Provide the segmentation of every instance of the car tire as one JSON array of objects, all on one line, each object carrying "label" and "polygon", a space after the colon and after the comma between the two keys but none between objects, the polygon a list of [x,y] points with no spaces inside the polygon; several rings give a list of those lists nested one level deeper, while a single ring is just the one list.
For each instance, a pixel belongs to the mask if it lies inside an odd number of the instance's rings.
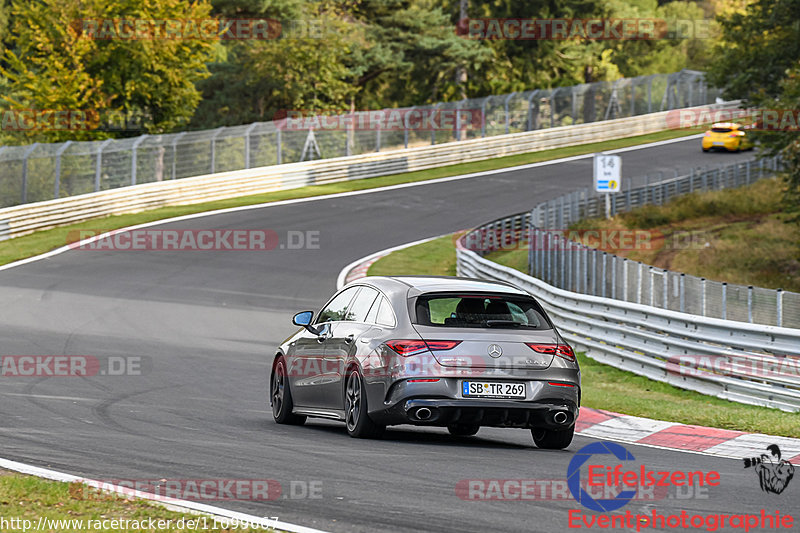
[{"label": "car tire", "polygon": [[358,369],[352,369],[347,375],[345,386],[344,400],[346,429],[350,436],[356,438],[379,438],[385,432],[385,426],[380,425],[371,420],[368,414],[367,396],[365,392],[362,379]]},{"label": "car tire", "polygon": [[447,428],[450,434],[454,436],[458,436],[462,437],[471,436],[475,435],[479,430],[481,426],[474,424],[451,424],[447,426]]},{"label": "car tire", "polygon": [[274,420],[277,424],[300,425],[305,423],[307,417],[293,414],[293,402],[289,384],[287,377],[286,364],[283,357],[279,357],[273,370],[271,387],[270,392],[271,403]]},{"label": "car tire", "polygon": [[574,436],[574,426],[565,430],[555,430],[535,428],[531,429],[534,442],[538,448],[545,449],[563,449],[568,447],[572,441]]},{"label": "car tire", "polygon": [[702,148],[702,152],[708,152],[709,150],[710,149],[704,148]]}]

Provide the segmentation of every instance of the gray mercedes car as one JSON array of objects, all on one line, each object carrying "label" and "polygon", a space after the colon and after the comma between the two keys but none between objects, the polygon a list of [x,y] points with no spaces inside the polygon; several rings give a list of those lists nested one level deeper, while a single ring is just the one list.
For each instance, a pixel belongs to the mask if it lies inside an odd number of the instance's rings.
[{"label": "gray mercedes car", "polygon": [[316,313],[308,310],[294,315],[293,324],[303,327],[279,346],[271,368],[270,401],[275,421],[281,424],[303,424],[310,416],[344,421],[351,437],[379,437],[388,425],[406,424],[447,427],[454,436],[472,436],[483,426],[530,429],[536,446],[558,450],[571,444],[580,403],[580,370],[572,349],[560,335],[538,302],[528,293],[509,284],[468,278],[410,276],[406,277],[366,277],[344,286]]}]

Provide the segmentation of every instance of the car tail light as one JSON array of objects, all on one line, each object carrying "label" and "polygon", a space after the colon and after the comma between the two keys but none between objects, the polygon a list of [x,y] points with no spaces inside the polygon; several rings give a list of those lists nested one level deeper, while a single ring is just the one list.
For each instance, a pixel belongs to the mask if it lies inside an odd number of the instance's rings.
[{"label": "car tail light", "polygon": [[462,342],[460,341],[444,341],[436,340],[432,341],[418,340],[394,340],[384,343],[390,348],[401,356],[407,356],[430,349],[431,350],[441,351],[453,349]]},{"label": "car tail light", "polygon": [[427,345],[430,350],[443,351],[452,349],[459,345],[462,341],[429,341],[425,341]]},{"label": "car tail light", "polygon": [[438,378],[422,378],[418,379],[410,379],[406,381],[414,383],[421,382],[430,383],[434,382],[438,382],[441,380]]},{"label": "car tail light", "polygon": [[551,344],[525,343],[530,348],[539,353],[550,354],[558,356],[573,362],[575,361],[575,356],[573,350],[569,345]]},{"label": "car tail light", "polygon": [[552,386],[569,387],[575,387],[575,385],[570,383],[556,382],[548,382],[548,384]]},{"label": "car tail light", "polygon": [[418,352],[427,350],[427,346],[424,340],[392,340],[385,343],[386,345],[401,356],[407,356]]},{"label": "car tail light", "polygon": [[704,136],[709,137],[711,136],[711,132],[710,131],[706,131],[704,135]]},{"label": "car tail light", "polygon": [[735,138],[739,136],[737,133],[732,133],[727,136],[730,138]]}]

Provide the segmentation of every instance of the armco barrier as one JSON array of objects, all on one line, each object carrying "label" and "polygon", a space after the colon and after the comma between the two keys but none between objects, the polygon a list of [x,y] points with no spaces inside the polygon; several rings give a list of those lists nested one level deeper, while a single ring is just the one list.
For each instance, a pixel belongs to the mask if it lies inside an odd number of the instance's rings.
[{"label": "armco barrier", "polygon": [[[666,111],[633,117],[441,144],[432,146],[249,169],[188,178],[150,183],[0,209],[0,240],[27,234],[34,231],[82,221],[96,217],[141,211],[171,205],[185,205],[319,184],[381,176],[555,148],[578,145],[668,130],[667,119],[670,112]],[[720,110],[738,108],[738,101],[703,107]]]},{"label": "armco barrier", "polygon": [[771,407],[789,411],[800,411],[800,330],[730,321],[686,314],[613,299],[581,294],[560,289],[511,268],[492,262],[465,248],[462,237],[457,246],[458,275],[511,282],[537,297],[565,337],[577,350],[586,351],[589,357],[606,364],[679,387],[742,403]]}]

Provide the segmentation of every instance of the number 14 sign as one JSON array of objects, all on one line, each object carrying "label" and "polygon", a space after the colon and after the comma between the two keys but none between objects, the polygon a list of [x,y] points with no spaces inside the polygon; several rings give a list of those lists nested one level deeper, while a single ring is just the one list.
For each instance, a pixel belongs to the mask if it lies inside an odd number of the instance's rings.
[{"label": "number 14 sign", "polygon": [[598,153],[594,155],[594,184],[596,192],[605,193],[620,191],[621,179],[621,157],[617,155],[610,155],[602,153]]}]

